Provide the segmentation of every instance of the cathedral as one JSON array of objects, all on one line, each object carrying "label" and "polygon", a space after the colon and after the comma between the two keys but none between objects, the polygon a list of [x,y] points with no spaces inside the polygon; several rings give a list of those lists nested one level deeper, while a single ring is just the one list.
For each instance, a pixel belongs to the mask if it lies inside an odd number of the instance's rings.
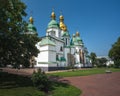
[{"label": "cathedral", "polygon": [[[80,39],[80,34],[81,33],[77,32],[71,36],[73,37],[70,38],[70,35],[67,27],[64,22],[64,18],[63,15],[60,15],[59,20],[59,24],[56,20],[56,16],[54,10],[51,14],[51,19],[46,29],[46,35],[44,37],[40,37],[41,39],[42,40],[35,45],[39,50],[41,52],[39,52],[37,57],[35,57],[35,63],[34,67],[39,68],[40,68],[44,71],[48,71],[59,70],[65,69],[70,66],[75,67],[81,68],[84,67],[91,67],[90,60],[88,56],[88,51],[86,47],[85,47],[83,42],[81,38]],[[37,32],[36,28],[33,23],[33,19],[34,18],[30,17],[28,26],[27,27],[27,31],[29,31],[25,33],[29,34],[37,34]]]}]

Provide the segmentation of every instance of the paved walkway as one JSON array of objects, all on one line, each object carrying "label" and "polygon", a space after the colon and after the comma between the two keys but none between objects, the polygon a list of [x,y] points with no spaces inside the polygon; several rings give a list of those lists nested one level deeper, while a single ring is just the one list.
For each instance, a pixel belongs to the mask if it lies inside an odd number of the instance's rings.
[{"label": "paved walkway", "polygon": [[[82,92],[81,96],[120,96],[120,72],[116,72],[112,73],[100,74],[88,76],[71,77],[67,77],[60,79],[60,81],[67,82],[74,86],[76,86],[76,87],[81,89],[82,91]],[[15,69],[3,68],[3,71],[8,72],[14,74],[25,75],[29,76],[33,73],[34,69],[21,69],[19,70]]]},{"label": "paved walkway", "polygon": [[88,76],[74,77],[67,77],[61,80],[66,81],[68,81],[71,85],[76,86],[76,87],[81,89],[82,91],[82,92],[81,96],[120,96],[120,72],[113,72],[115,73],[111,73],[101,74]]}]

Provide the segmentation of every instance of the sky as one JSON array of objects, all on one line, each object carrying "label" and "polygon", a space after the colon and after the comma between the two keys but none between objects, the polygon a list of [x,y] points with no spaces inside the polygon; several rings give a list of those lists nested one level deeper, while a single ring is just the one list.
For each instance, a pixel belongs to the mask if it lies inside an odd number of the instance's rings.
[{"label": "sky", "polygon": [[27,7],[26,11],[28,15],[25,18],[25,19],[28,23],[28,20],[32,12],[32,16],[34,19],[34,24],[40,37],[43,36],[45,36],[47,26],[51,19],[50,16],[53,8],[56,15],[56,19],[58,22],[59,24],[59,16],[61,15],[61,11],[64,18],[64,23],[66,24],[67,28],[68,29],[71,36],[77,32],[75,31],[79,31],[80,32],[80,36],[82,39],[90,54],[92,52],[96,53],[97,56],[107,56],[109,51],[112,46],[117,40],[118,37],[120,37],[120,0],[22,0],[27,6]]}]

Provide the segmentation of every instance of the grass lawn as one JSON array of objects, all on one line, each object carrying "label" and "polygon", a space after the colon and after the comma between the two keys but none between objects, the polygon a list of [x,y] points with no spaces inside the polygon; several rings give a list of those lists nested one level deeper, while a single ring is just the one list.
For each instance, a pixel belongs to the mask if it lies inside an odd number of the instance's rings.
[{"label": "grass lawn", "polygon": [[0,72],[0,96],[79,96],[81,92],[80,90],[70,85],[63,83],[57,82],[53,82],[53,84],[52,82],[53,86],[50,92],[47,94],[34,88],[32,82],[30,78],[16,75],[6,73]]},{"label": "grass lawn", "polygon": [[106,73],[106,70],[110,70],[112,72],[120,72],[120,67],[119,69],[111,68],[90,68],[92,69],[87,69],[83,70],[85,69],[80,70],[76,70],[76,69],[70,71],[64,72],[48,73],[48,75],[63,77],[67,77],[78,76],[84,76],[96,74],[102,74]]}]

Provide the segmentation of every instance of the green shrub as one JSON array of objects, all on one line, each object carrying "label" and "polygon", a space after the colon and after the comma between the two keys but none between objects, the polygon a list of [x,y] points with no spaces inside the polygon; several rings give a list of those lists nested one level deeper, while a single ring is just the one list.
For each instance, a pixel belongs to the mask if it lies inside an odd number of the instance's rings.
[{"label": "green shrub", "polygon": [[115,65],[114,67],[116,68],[120,68],[120,59],[118,59],[114,61]]},{"label": "green shrub", "polygon": [[51,85],[51,81],[50,81],[45,73],[46,72],[42,72],[41,69],[40,70],[39,68],[37,72],[33,72],[32,78],[33,84],[37,89],[42,91],[47,92],[50,90],[52,83]]}]

